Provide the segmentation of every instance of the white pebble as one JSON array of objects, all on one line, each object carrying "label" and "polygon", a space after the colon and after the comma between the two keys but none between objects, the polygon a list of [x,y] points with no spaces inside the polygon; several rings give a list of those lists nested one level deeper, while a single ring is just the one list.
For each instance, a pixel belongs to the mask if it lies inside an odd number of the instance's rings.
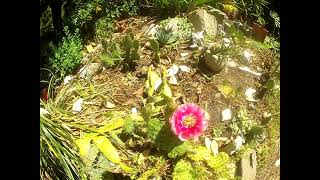
[{"label": "white pebble", "polygon": [[81,111],[82,109],[83,99],[81,98],[79,98],[73,105],[72,111],[75,113],[77,113]]},{"label": "white pebble", "polygon": [[227,121],[231,119],[232,115],[232,113],[230,109],[226,109],[222,111],[222,121]]},{"label": "white pebble", "polygon": [[257,102],[258,101],[254,99],[254,95],[256,92],[256,90],[251,88],[248,88],[245,92],[246,99],[249,101],[253,102]]}]

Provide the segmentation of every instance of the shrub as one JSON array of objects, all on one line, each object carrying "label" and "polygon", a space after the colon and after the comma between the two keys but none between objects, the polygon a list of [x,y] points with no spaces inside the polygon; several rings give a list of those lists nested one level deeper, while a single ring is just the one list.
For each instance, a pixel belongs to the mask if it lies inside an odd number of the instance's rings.
[{"label": "shrub", "polygon": [[56,45],[52,45],[53,54],[52,52],[50,59],[49,57],[50,64],[50,68],[56,75],[58,79],[62,78],[67,75],[71,73],[81,62],[82,58],[82,53],[81,51],[82,47],[82,43],[78,33],[72,34],[67,30],[66,31],[66,36],[62,38],[62,41]]}]

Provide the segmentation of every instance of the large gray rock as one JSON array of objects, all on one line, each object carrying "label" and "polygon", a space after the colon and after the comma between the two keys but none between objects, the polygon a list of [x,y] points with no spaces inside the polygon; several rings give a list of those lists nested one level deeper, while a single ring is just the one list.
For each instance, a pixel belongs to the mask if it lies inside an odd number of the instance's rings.
[{"label": "large gray rock", "polygon": [[216,36],[217,34],[217,23],[218,25],[216,18],[212,15],[208,13],[205,9],[197,9],[189,14],[188,17],[189,21],[193,24],[193,28],[194,27],[196,32],[203,31],[208,35],[212,36]]},{"label": "large gray rock", "polygon": [[213,15],[216,19],[218,24],[224,24],[222,23],[226,20],[228,20],[228,16],[223,12],[215,8],[210,8],[208,11],[209,14]]},{"label": "large gray rock", "polygon": [[239,163],[238,162],[237,175],[241,177],[241,180],[255,180],[257,163],[256,158],[256,154],[255,150],[247,150],[243,155]]}]

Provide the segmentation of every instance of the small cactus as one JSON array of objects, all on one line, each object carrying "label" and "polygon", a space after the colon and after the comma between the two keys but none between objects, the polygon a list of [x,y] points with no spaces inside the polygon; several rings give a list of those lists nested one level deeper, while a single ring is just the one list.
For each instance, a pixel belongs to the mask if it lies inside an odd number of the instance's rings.
[{"label": "small cactus", "polygon": [[160,63],[159,47],[159,42],[158,44],[157,40],[153,39],[151,39],[150,42],[151,47],[154,52],[155,59],[156,63]]},{"label": "small cactus", "polygon": [[124,65],[128,67],[129,69],[133,69],[136,64],[136,61],[140,59],[140,57],[138,53],[139,45],[139,41],[135,39],[133,33],[130,33],[126,35],[121,42],[122,49],[124,50],[125,54],[124,61]]}]

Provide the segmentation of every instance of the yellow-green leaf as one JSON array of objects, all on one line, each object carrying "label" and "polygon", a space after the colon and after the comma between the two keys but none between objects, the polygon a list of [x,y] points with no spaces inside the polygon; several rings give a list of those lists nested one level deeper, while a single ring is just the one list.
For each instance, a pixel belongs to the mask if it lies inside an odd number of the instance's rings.
[{"label": "yellow-green leaf", "polygon": [[113,163],[118,164],[120,163],[120,157],[116,149],[112,144],[109,139],[104,136],[98,136],[93,138],[94,142],[98,147],[102,153],[103,153],[105,157]]},{"label": "yellow-green leaf", "polygon": [[76,144],[79,148],[79,152],[81,157],[85,157],[88,153],[90,149],[90,140],[92,139],[88,138],[84,138],[82,139],[77,139],[75,142]]},{"label": "yellow-green leaf", "polygon": [[169,99],[172,98],[172,93],[170,88],[168,84],[166,84],[168,83],[164,84],[163,91],[163,95],[167,98]]},{"label": "yellow-green leaf", "polygon": [[126,172],[126,173],[133,174],[137,172],[136,168],[134,168],[130,167],[125,164],[120,162],[120,164],[119,164],[122,170]]},{"label": "yellow-green leaf", "polygon": [[105,133],[121,127],[124,126],[125,122],[123,118],[115,118],[113,119],[105,125],[99,128],[98,129],[97,131],[101,133]]}]

